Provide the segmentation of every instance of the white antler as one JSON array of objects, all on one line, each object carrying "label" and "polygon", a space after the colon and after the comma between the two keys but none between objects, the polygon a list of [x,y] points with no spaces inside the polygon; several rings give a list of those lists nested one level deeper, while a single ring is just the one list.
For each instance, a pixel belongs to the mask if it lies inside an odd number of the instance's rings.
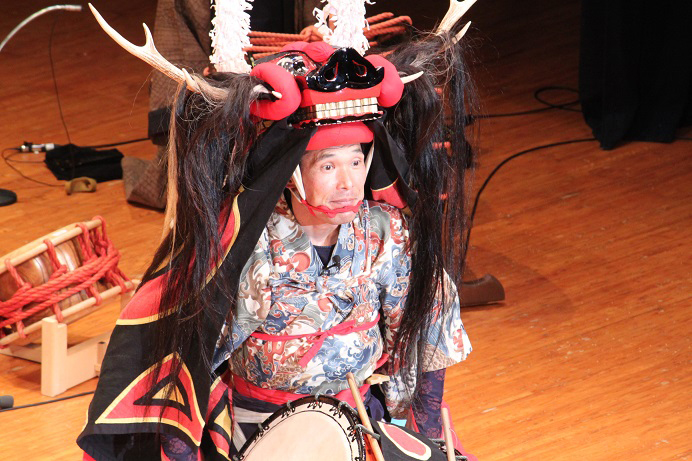
[{"label": "white antler", "polygon": [[365,163],[366,175],[367,175],[371,166],[374,155],[374,144],[375,146],[374,140],[371,144],[368,155],[365,161],[366,165]]},{"label": "white antler", "polygon": [[[450,6],[445,16],[442,20],[436,31],[437,34],[450,30],[471,7],[477,0],[450,0]],[[456,40],[460,39],[463,33],[461,33],[456,35]]]},{"label": "white antler", "polygon": [[210,85],[200,78],[191,76],[185,69],[181,69],[175,66],[165,59],[155,47],[151,33],[146,24],[143,24],[146,38],[146,43],[142,46],[136,46],[127,40],[108,24],[90,2],[89,7],[100,25],[107,34],[117,43],[127,51],[150,65],[172,79],[181,83],[184,82],[189,90],[194,92],[201,93],[213,99],[220,100],[225,98],[227,94],[226,90],[214,87]]},{"label": "white antler", "polygon": [[306,196],[303,183],[300,167],[298,164],[292,175],[293,182],[297,190],[300,197],[299,198],[306,201]]},{"label": "white antler", "polygon": [[454,44],[455,44],[460,41],[463,36],[465,35],[469,28],[471,24],[470,20],[462,29],[460,32],[458,32],[452,40]]},{"label": "white antler", "polygon": [[421,76],[422,76],[424,72],[420,71],[416,73],[411,75],[403,76],[400,77],[402,82],[405,84],[410,83],[410,82],[415,80]]}]

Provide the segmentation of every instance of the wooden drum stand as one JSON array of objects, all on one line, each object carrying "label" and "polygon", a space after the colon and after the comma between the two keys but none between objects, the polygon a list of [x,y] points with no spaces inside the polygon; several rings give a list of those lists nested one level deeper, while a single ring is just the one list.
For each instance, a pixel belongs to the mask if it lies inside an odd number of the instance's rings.
[{"label": "wooden drum stand", "polygon": [[72,224],[45,236],[6,255],[0,261],[0,353],[41,363],[41,394],[48,396],[54,396],[99,374],[101,362],[105,352],[110,332],[93,337],[68,348],[67,325],[103,307],[105,301],[111,301],[120,294],[121,310],[129,300],[136,283],[123,274],[117,266],[120,256],[118,251],[106,236],[103,218],[97,217],[88,222]]}]

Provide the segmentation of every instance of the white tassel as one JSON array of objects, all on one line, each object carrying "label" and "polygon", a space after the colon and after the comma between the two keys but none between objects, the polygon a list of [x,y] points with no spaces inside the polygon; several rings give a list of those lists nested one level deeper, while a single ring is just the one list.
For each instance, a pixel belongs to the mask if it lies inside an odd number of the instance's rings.
[{"label": "white tassel", "polygon": [[[316,27],[323,36],[325,42],[337,48],[348,47],[355,49],[362,55],[369,47],[368,41],[364,34],[363,29],[369,26],[365,18],[365,4],[374,4],[369,0],[321,0],[327,5],[321,10],[316,8],[313,13],[317,19]],[[335,27],[333,31],[329,28],[329,20],[333,21]]]},{"label": "white tassel", "polygon": [[216,12],[212,22],[213,29],[210,33],[212,40],[213,53],[210,57],[210,62],[214,64],[216,70],[222,72],[249,73],[251,68],[246,61],[243,49],[250,46],[249,34],[250,30],[250,17],[247,12],[252,8],[251,0],[212,0],[212,7]]}]

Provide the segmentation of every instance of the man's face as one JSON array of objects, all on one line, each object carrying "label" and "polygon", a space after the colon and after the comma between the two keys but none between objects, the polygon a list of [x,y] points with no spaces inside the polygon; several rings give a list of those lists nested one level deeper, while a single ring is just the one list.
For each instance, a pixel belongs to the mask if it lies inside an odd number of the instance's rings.
[{"label": "man's face", "polygon": [[[364,155],[359,144],[352,144],[311,151],[307,151],[303,157],[300,166],[307,202],[314,206],[323,206],[334,209],[355,205],[364,198],[364,187],[367,174],[365,166]],[[351,211],[337,214],[331,217],[324,213],[316,213],[315,218],[325,224],[341,224],[349,222],[355,217],[355,213]]]}]

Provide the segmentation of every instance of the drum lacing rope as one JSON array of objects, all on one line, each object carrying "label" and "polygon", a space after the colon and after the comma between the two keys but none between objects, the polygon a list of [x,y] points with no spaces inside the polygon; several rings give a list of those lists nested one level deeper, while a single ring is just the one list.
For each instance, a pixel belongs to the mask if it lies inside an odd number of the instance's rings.
[{"label": "drum lacing rope", "polygon": [[368,428],[361,424],[356,424],[355,427],[360,430],[360,431],[369,435],[376,439],[378,441],[380,441],[381,436]]},{"label": "drum lacing rope", "polygon": [[[299,34],[293,34],[253,31],[249,32],[251,46],[244,49],[245,52],[253,53],[253,58],[258,59],[279,52],[286,45],[298,41],[304,41],[308,42],[321,41],[323,38],[314,27],[308,27]],[[378,42],[374,39],[378,37],[390,34],[403,34],[412,23],[411,17],[405,16],[394,17],[392,12],[383,13],[367,18],[369,28],[364,28],[364,35],[370,42],[370,46],[377,46]]]},{"label": "drum lacing rope", "polygon": [[343,412],[343,406],[347,406],[350,410],[352,408],[348,403],[342,400],[337,404],[337,407],[340,412]]},{"label": "drum lacing rope", "polygon": [[[100,232],[98,227],[89,231],[84,224],[77,224],[83,230],[77,239],[79,249],[84,260],[83,265],[72,271],[59,261],[54,246],[50,240],[46,239],[47,253],[53,269],[48,281],[42,285],[34,287],[27,281],[23,280],[15,267],[11,264],[9,259],[5,261],[5,266],[19,288],[8,301],[0,302],[0,328],[14,324],[20,337],[25,338],[23,320],[34,314],[50,307],[60,323],[64,319],[58,303],[82,291],[87,291],[88,294],[96,299],[96,306],[101,303],[102,299],[95,283],[100,282],[110,286],[120,286],[123,294],[129,290],[125,284],[129,279],[117,266],[120,256],[118,251],[107,237],[105,220],[98,216],[93,219],[101,221]],[[0,338],[6,335],[0,329]],[[26,307],[32,304],[36,304],[31,307]]]},{"label": "drum lacing rope", "polygon": [[[447,445],[445,440],[441,438],[430,438],[429,440],[437,445],[440,450],[446,453],[447,449]],[[456,448],[455,450],[454,457],[456,461],[468,461],[468,458],[464,455],[457,455],[456,452]]]}]

